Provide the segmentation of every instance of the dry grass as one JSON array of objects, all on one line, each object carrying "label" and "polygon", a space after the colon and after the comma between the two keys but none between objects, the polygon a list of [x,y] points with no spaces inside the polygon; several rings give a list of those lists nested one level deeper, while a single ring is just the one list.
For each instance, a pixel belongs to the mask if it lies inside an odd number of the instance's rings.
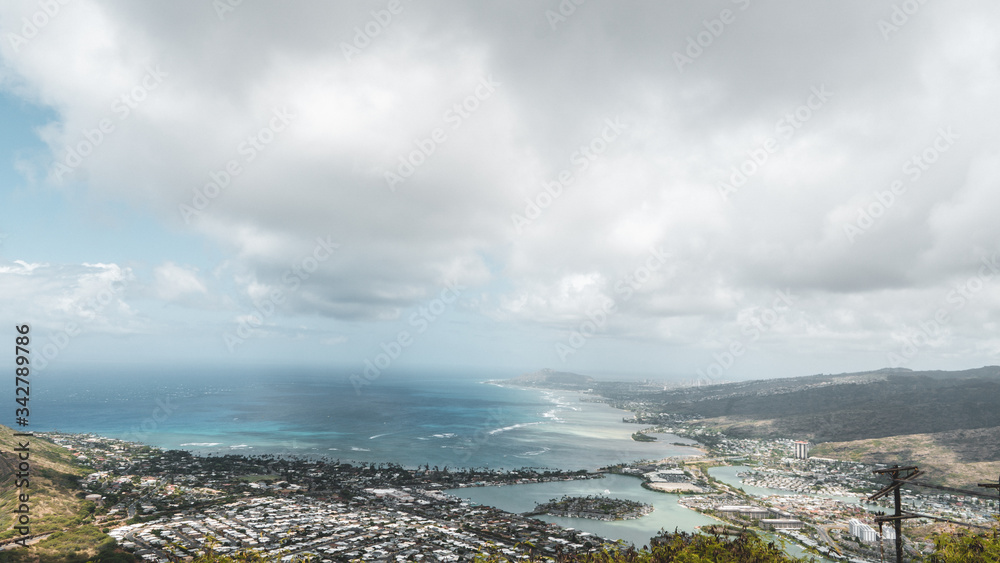
[{"label": "dry grass", "polygon": [[[31,465],[29,475],[30,486],[27,490],[32,523],[32,533],[56,529],[79,514],[84,501],[76,496],[80,490],[74,481],[75,477],[87,474],[88,470],[79,466],[65,449],[38,438],[31,437],[29,447]],[[15,521],[12,511],[20,505],[17,495],[22,491],[14,487],[19,460],[18,454],[12,451],[24,438],[15,437],[12,429],[0,425],[0,441],[3,451],[0,455],[0,484],[2,488],[0,495],[0,533],[7,536],[14,535],[13,528]]]},{"label": "dry grass", "polygon": [[927,434],[913,434],[874,439],[824,443],[813,448],[811,455],[870,463],[907,464],[916,465],[927,472],[926,480],[940,484],[977,490],[975,486],[979,482],[996,481],[1000,472],[1000,450],[997,446],[1000,435],[1000,427],[987,429],[964,430]]}]

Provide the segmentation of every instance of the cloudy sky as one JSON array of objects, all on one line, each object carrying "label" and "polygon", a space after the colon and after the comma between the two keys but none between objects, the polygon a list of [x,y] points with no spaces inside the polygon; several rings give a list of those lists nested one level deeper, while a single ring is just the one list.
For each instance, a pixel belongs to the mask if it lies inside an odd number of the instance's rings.
[{"label": "cloudy sky", "polygon": [[30,322],[44,370],[105,363],[314,365],[397,371],[418,366],[520,372],[546,367],[603,375],[741,379],[882,368],[959,369],[998,363],[1000,306],[1000,105],[1000,6],[990,0],[801,2],[756,0],[618,3],[579,0],[469,3],[395,0],[362,3],[209,1],[138,3],[127,0],[22,0],[0,4],[0,316],[6,326]]}]

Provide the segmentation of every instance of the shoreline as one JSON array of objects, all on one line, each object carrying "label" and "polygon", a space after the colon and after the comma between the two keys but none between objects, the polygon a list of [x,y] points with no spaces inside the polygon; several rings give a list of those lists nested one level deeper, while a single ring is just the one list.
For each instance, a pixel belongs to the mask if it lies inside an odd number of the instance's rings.
[{"label": "shoreline", "polygon": [[[675,495],[674,503],[692,513],[707,517],[724,524],[724,521],[713,516],[705,514],[680,502],[682,496],[694,494],[711,494],[715,491],[707,491],[695,485],[686,483],[648,483],[639,476],[622,475],[638,479],[637,488],[647,490],[659,495]],[[570,397],[577,403],[600,404],[617,413],[635,415],[635,412],[613,406],[602,400],[582,400],[596,398],[605,399],[604,397],[588,391],[540,387],[527,387],[520,385],[512,385],[493,380],[479,382],[481,383],[521,391],[536,392],[560,393]],[[648,460],[655,463],[671,463],[682,462],[695,463],[709,456],[709,451],[705,445],[695,441],[695,445],[682,445],[676,442],[667,442],[658,437],[656,441],[644,443],[667,445],[676,448],[688,448],[699,453],[675,455]],[[622,418],[618,421],[622,426],[624,436],[621,440],[633,442],[630,424]],[[679,440],[685,437],[670,433],[658,432],[659,436],[670,436]],[[653,485],[661,486],[669,490],[663,490]],[[636,518],[641,519],[649,514]]]},{"label": "shoreline", "polygon": [[[677,445],[685,440],[666,435],[650,445],[633,443],[628,435],[639,427],[628,426],[622,421],[632,413],[608,404],[603,397],[585,389],[541,388],[507,384],[497,380],[463,379],[461,387],[413,385],[390,389],[391,398],[418,406],[438,404],[454,409],[463,418],[427,417],[427,425],[401,426],[400,419],[387,418],[389,426],[382,427],[380,423],[338,426],[336,414],[324,425],[316,426],[309,417],[251,420],[249,427],[236,426],[239,403],[228,394],[223,396],[223,416],[212,424],[169,422],[144,433],[128,432],[112,424],[98,424],[97,429],[75,427],[70,430],[134,441],[166,450],[182,450],[198,455],[276,455],[318,460],[328,458],[353,463],[393,463],[412,470],[425,464],[465,468],[490,467],[498,469],[541,468],[594,471],[620,461],[677,459],[694,460],[706,454],[697,444]],[[215,389],[220,386],[209,380],[196,390],[199,399],[208,395],[199,391]],[[462,403],[467,396],[481,402],[483,408],[477,411]],[[313,425],[300,431],[299,421]],[[425,388],[432,403],[423,403]],[[258,391],[271,389],[265,384]],[[482,388],[486,384],[500,389]],[[53,421],[53,428],[62,426]]]},{"label": "shoreline", "polygon": [[[575,395],[576,403],[600,404],[611,410],[635,416],[635,412],[613,406],[604,401],[582,400],[582,398],[597,397],[603,399],[607,399],[600,395],[586,391],[539,387],[528,387],[508,385],[504,385],[497,383],[490,383],[501,387],[523,391],[538,391],[557,392]],[[666,462],[675,460],[686,461],[696,461],[709,455],[706,446],[695,440],[695,445],[685,445],[675,442],[666,442],[658,437],[653,443],[665,444],[677,448],[688,448],[698,451],[698,454],[685,454],[665,457],[649,461],[662,461]],[[663,436],[670,436],[679,440],[685,438],[679,435],[665,432],[654,432]],[[627,432],[626,439],[630,441],[635,441],[630,436],[635,432]],[[620,423],[624,425],[632,425],[633,423],[624,422],[624,416]],[[627,426],[622,427],[631,430]]]}]

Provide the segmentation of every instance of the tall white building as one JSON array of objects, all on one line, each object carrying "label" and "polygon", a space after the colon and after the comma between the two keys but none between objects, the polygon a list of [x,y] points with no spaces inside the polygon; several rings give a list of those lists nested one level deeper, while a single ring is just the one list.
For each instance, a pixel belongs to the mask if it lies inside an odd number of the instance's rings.
[{"label": "tall white building", "polygon": [[[871,544],[877,542],[879,538],[879,533],[873,528],[857,519],[851,518],[848,523],[849,533],[857,538],[862,542]],[[893,526],[883,526],[883,530],[882,539],[888,541],[895,541],[895,532]]]},{"label": "tall white building", "polygon": [[856,519],[849,519],[849,533],[864,543],[875,543],[877,536],[875,530],[868,525]]},{"label": "tall white building", "polygon": [[808,459],[809,455],[809,443],[804,441],[794,441],[795,453],[795,459]]}]

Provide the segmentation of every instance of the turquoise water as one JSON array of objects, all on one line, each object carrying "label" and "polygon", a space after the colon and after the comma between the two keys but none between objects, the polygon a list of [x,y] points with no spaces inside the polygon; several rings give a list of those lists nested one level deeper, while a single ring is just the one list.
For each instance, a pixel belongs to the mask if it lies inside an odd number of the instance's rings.
[{"label": "turquoise water", "polygon": [[190,450],[201,453],[283,454],[319,456],[357,462],[394,462],[411,468],[423,465],[456,467],[594,469],[613,463],[699,453],[692,448],[669,445],[668,441],[636,442],[630,436],[639,427],[621,422],[626,413],[600,403],[582,402],[577,393],[506,388],[482,383],[482,374],[416,373],[385,375],[357,391],[344,372],[309,372],[262,368],[225,373],[215,371],[175,373],[49,373],[38,379],[33,390],[33,429],[87,432],[133,440],[165,448]]},{"label": "turquoise water", "polygon": [[[92,433],[138,441],[165,448],[182,448],[200,453],[283,454],[317,456],[360,462],[395,462],[412,468],[420,465],[462,467],[593,469],[620,462],[699,454],[697,449],[669,444],[688,441],[672,435],[660,435],[657,442],[635,442],[630,435],[641,427],[621,422],[628,414],[603,404],[581,401],[579,393],[506,388],[482,383],[483,374],[413,373],[382,377],[356,392],[345,372],[259,369],[224,372],[212,370],[117,372],[48,372],[34,381],[31,429]],[[642,489],[637,478],[611,475],[604,479],[495,487],[459,489],[453,493],[476,502],[516,512],[530,511],[536,503],[567,495],[606,494],[653,504],[654,512],[636,520],[613,522],[551,517],[542,519],[612,539],[621,539],[642,546],[662,529],[689,531],[716,521],[677,504],[677,496]],[[734,476],[741,468],[715,468],[711,474],[724,481]]]},{"label": "turquoise water", "polygon": [[788,491],[758,487],[744,484],[737,476],[738,473],[752,469],[746,466],[720,466],[707,469],[710,476],[717,479],[722,482],[737,488],[741,488],[747,493],[756,496],[785,495],[792,494]]},{"label": "turquoise water", "polygon": [[608,475],[602,479],[517,485],[455,489],[446,492],[482,504],[496,507],[512,512],[528,512],[537,504],[566,495],[575,496],[602,495],[637,501],[654,505],[654,512],[635,520],[613,521],[608,522],[589,519],[543,516],[537,518],[550,522],[588,532],[610,539],[622,539],[638,546],[648,545],[649,539],[661,530],[694,532],[696,526],[718,523],[718,521],[677,504],[678,495],[655,492],[642,488],[640,479],[618,475]]},{"label": "turquoise water", "polygon": [[[752,470],[752,467],[744,466],[721,466],[709,468],[709,475],[728,485],[743,489],[747,493],[756,496],[769,496],[773,495],[786,496],[800,494],[791,491],[759,487],[744,484],[736,474],[745,471]],[[850,504],[860,504],[860,498],[852,496],[834,496],[814,494],[811,493],[807,496],[812,496],[832,499],[841,501]]]},{"label": "turquoise water", "polygon": [[[663,530],[693,532],[700,526],[718,523],[715,519],[686,508],[677,503],[678,495],[655,492],[641,487],[641,479],[618,475],[608,475],[602,479],[503,486],[451,489],[448,493],[481,504],[497,507],[507,511],[523,513],[532,510],[536,504],[566,495],[574,496],[603,495],[653,504],[655,510],[650,514],[635,520],[608,522],[578,518],[539,516],[541,520],[589,532],[608,539],[620,539],[638,546],[648,545],[649,539]],[[737,485],[741,484],[734,474],[747,468],[720,467],[711,469],[710,473],[721,481]],[[797,557],[808,556],[821,563],[832,561],[810,553],[789,538],[784,538],[785,552]],[[775,490],[755,487],[745,487],[749,494],[773,495]],[[766,539],[781,545],[782,537],[776,534],[761,533]],[[716,474],[715,469],[727,470]]]},{"label": "turquoise water", "polygon": [[[743,484],[737,474],[754,468],[744,466],[720,466],[709,468],[709,475],[728,485],[743,489],[748,494],[759,497],[776,495],[785,496],[796,494],[789,491],[752,486]],[[818,563],[826,563],[835,561],[808,552],[790,538],[785,537],[785,552],[797,557],[814,557]],[[855,497],[830,496],[824,498],[830,498],[853,504],[859,504],[859,499]],[[781,544],[781,536],[777,534],[762,534],[777,544]],[[813,496],[824,496],[822,495],[809,495]]]}]

